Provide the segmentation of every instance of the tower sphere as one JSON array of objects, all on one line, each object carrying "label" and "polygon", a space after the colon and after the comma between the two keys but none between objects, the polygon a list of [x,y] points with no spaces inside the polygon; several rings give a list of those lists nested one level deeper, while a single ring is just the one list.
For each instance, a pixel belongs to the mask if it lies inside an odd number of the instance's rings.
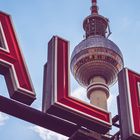
[{"label": "tower sphere", "polygon": [[83,23],[83,27],[86,33],[86,39],[85,39],[76,46],[72,54],[71,59],[71,63],[70,65],[72,73],[77,81],[78,81],[78,83],[85,87],[89,86],[91,83],[95,83],[94,81],[95,77],[101,77],[105,80],[105,84],[110,85],[114,83],[117,79],[117,75],[119,72],[123,67],[123,58],[122,54],[117,45],[110,40],[106,37],[107,29],[108,29],[110,36],[109,20],[106,18],[98,14],[98,11],[97,0],[91,0],[92,2],[91,11],[91,15],[85,18],[84,22]]},{"label": "tower sphere", "polygon": [[123,57],[121,52],[117,45],[110,40],[103,36],[99,35],[93,35],[95,36],[90,36],[78,44],[75,48],[72,54],[71,59],[71,63],[70,65],[72,73],[77,81],[78,81],[78,83],[85,87],[86,87],[90,84],[90,80],[96,76],[102,76],[106,80],[106,84],[109,85],[113,84],[117,79],[117,75],[119,71],[123,68]]}]

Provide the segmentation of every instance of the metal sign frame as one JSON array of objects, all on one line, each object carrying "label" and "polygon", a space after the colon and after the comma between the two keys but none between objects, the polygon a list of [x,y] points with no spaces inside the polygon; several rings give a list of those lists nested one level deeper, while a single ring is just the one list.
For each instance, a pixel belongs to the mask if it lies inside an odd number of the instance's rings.
[{"label": "metal sign frame", "polygon": [[111,128],[112,123],[111,121],[110,112],[108,112],[102,109],[89,104],[87,104],[77,99],[70,96],[69,87],[69,43],[68,41],[57,36],[54,36],[51,40],[48,45],[49,49],[48,50],[48,61],[44,68],[44,85],[43,98],[44,96],[43,103],[43,111],[50,114],[54,115],[79,125],[89,128],[93,130],[101,133],[105,133],[109,131]]},{"label": "metal sign frame", "polygon": [[124,68],[119,74],[118,78],[119,88],[118,105],[121,127],[121,132],[122,140],[136,140],[140,139],[140,106],[139,97],[140,89],[139,85],[140,79],[140,74],[138,74],[131,70],[126,68]]},{"label": "metal sign frame", "polygon": [[0,23],[1,41],[3,40],[2,46],[0,46],[0,74],[4,75],[9,93],[10,97],[23,103],[30,105],[36,98],[35,92],[29,75],[21,50],[19,46],[13,26],[12,21],[10,15],[6,14],[7,13],[0,12]]}]

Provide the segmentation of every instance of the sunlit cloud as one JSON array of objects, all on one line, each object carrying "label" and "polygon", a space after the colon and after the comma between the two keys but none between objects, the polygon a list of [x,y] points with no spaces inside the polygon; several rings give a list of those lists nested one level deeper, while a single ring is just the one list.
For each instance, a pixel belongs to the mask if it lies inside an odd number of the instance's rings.
[{"label": "sunlit cloud", "polygon": [[9,118],[8,116],[0,112],[0,126],[4,125]]},{"label": "sunlit cloud", "polygon": [[30,129],[37,133],[40,137],[42,140],[67,140],[68,138],[64,136],[54,132],[48,130],[38,126],[34,126],[30,127]]},{"label": "sunlit cloud", "polygon": [[108,102],[108,107],[110,111],[111,107],[113,101],[115,97],[113,94],[110,94],[110,95],[107,102]]},{"label": "sunlit cloud", "polygon": [[108,108],[109,112],[113,113],[112,114],[112,118],[113,116],[118,114],[117,107],[117,97],[119,93],[118,88],[118,83],[117,83],[112,87],[110,89],[110,95],[108,99]]},{"label": "sunlit cloud", "polygon": [[89,102],[88,98],[87,97],[86,89],[82,87],[79,86],[79,87],[74,90],[71,92],[71,96],[72,96],[83,101],[88,102]]}]

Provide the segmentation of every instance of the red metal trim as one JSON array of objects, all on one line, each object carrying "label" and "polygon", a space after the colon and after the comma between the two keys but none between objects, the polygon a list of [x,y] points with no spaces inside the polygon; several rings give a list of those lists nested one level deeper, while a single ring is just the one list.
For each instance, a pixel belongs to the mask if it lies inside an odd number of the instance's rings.
[{"label": "red metal trim", "polygon": [[2,27],[7,44],[8,50],[0,48],[0,74],[3,74],[5,77],[7,85],[9,91],[10,97],[23,103],[30,105],[35,99],[35,94],[34,89],[31,82],[27,68],[23,57],[15,34],[10,16],[4,13],[0,12],[0,23]]},{"label": "red metal trim", "polygon": [[127,140],[131,139],[132,140],[136,140],[140,138],[140,114],[139,97],[139,91],[140,93],[138,86],[139,86],[138,84],[140,81],[140,74],[137,73],[133,71],[126,68],[125,68],[119,73],[118,78],[119,90],[118,105],[118,109],[120,118],[121,136],[123,140]]},{"label": "red metal trim", "polygon": [[69,47],[68,41],[56,36],[54,36],[49,43],[49,50],[47,68],[45,64],[44,75],[45,79],[44,80],[44,90],[43,94],[45,99],[43,99],[45,105],[43,105],[43,111],[54,115],[77,124],[102,133],[105,133],[110,130],[112,122],[111,123],[110,113],[106,111],[91,105],[89,105],[79,100],[75,99],[69,95],[69,53],[68,55],[69,49],[68,45]]},{"label": "red metal trim", "polygon": [[133,72],[129,70],[128,71],[129,82],[130,90],[130,96],[131,100],[132,110],[134,125],[134,129],[135,133],[140,135],[140,110],[139,101],[139,97],[138,95],[140,91],[138,91],[138,82],[140,82],[140,75],[135,73],[136,72]]},{"label": "red metal trim", "polygon": [[110,114],[107,112],[103,111],[100,109],[96,108],[93,106],[85,104],[79,100],[74,99],[70,97],[69,92],[69,77],[68,73],[69,73],[68,67],[69,63],[68,59],[68,51],[69,53],[68,46],[68,42],[65,41],[59,38],[56,39],[58,40],[57,47],[57,73],[58,71],[57,78],[57,102],[59,102],[67,106],[82,112],[83,113],[96,117],[106,122],[110,123]]},{"label": "red metal trim", "polygon": [[[73,109],[78,110],[80,112],[90,115],[91,117],[89,117],[91,119],[92,117],[93,115],[96,119],[97,118],[105,122],[111,123],[110,122],[110,115],[108,113],[101,110],[97,108],[96,108],[93,106],[86,104],[83,103],[85,102],[81,102],[73,98],[69,97],[64,97],[66,98],[62,98],[62,99],[58,101],[61,103],[67,106],[72,108]],[[86,117],[88,118],[88,116]]]}]

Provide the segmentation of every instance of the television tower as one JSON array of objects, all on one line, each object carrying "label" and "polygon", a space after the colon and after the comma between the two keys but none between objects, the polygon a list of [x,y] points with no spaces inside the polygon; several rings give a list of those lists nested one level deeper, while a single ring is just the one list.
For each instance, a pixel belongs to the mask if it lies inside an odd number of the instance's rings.
[{"label": "television tower", "polygon": [[117,81],[117,75],[123,67],[123,56],[120,50],[117,45],[107,38],[110,34],[109,24],[109,20],[103,16],[99,15],[98,12],[97,0],[92,0],[91,13],[88,17],[85,18],[83,23],[83,27],[86,33],[85,33],[86,38],[79,43],[75,48],[72,54],[70,67],[73,75],[80,85],[87,88],[87,96],[90,100],[91,104],[92,104],[105,110],[107,110],[107,100],[109,96],[109,86],[113,84]]}]

